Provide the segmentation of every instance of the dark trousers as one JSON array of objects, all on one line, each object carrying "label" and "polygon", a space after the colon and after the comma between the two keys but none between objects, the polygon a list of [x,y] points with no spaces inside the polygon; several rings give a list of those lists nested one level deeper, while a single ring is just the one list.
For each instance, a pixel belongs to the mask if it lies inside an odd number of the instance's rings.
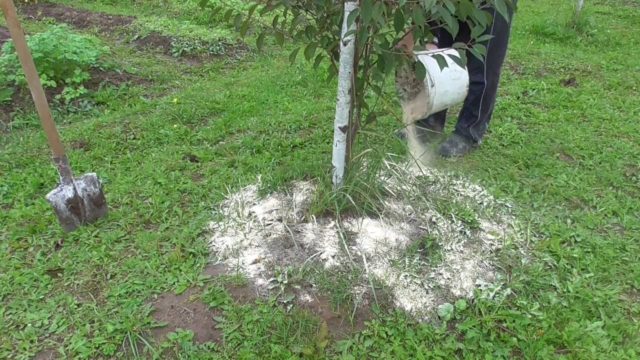
[{"label": "dark trousers", "polygon": [[[479,143],[487,130],[494,108],[500,77],[501,70],[507,51],[511,27],[511,23],[504,19],[498,12],[492,8],[487,10],[494,14],[494,21],[484,33],[494,36],[483,44],[487,47],[487,53],[483,62],[471,54],[467,54],[467,64],[470,80],[469,91],[459,115],[457,124],[454,132],[460,135]],[[461,23],[459,33],[454,40],[449,32],[441,28],[437,33],[439,47],[451,47],[454,42],[468,42],[470,37],[470,30],[466,23]],[[427,121],[438,128],[443,128],[446,120],[447,110],[431,115]],[[509,17],[513,19],[513,14]]]}]

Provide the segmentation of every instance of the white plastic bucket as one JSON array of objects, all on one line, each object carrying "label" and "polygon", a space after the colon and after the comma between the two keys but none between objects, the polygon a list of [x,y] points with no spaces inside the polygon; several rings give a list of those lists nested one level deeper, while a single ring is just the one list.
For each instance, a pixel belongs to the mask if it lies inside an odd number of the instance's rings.
[{"label": "white plastic bucket", "polygon": [[[448,55],[459,56],[458,51],[451,48],[426,51],[415,52],[415,56],[423,63],[426,69],[425,85],[427,105],[427,116],[441,111],[463,102],[468,94],[469,84],[469,75],[466,67],[461,67],[452,60]],[[437,54],[443,55],[447,62],[448,66],[441,70],[436,59],[433,56]]]}]

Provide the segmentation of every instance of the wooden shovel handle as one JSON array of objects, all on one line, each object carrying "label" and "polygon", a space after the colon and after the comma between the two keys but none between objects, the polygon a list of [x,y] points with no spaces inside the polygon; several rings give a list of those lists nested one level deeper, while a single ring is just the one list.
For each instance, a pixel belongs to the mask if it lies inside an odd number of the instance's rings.
[{"label": "wooden shovel handle", "polygon": [[18,19],[16,9],[13,0],[0,0],[0,6],[3,12],[20,61],[22,65],[34,102],[49,143],[55,158],[62,158],[65,156],[64,149],[54,122],[52,116],[45,94],[30,51],[27,45],[25,36]]}]

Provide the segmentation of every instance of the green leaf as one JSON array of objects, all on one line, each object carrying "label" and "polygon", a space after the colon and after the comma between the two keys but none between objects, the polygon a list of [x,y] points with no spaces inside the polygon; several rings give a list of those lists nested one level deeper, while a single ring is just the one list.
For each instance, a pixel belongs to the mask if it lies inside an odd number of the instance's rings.
[{"label": "green leaf", "polygon": [[362,0],[360,6],[360,15],[361,21],[363,26],[368,26],[372,17],[373,11],[373,1],[371,0]]},{"label": "green leaf", "polygon": [[275,36],[276,43],[280,46],[282,46],[284,43],[284,35],[281,31],[277,31],[274,36]]},{"label": "green leaf", "polygon": [[454,55],[448,55],[457,65],[464,69],[466,65],[466,63],[461,57]]},{"label": "green leaf", "polygon": [[467,309],[468,305],[466,300],[464,299],[460,299],[455,302],[455,310],[458,311],[463,311]]},{"label": "green leaf", "polygon": [[229,22],[231,17],[233,14],[234,10],[232,9],[228,9],[223,16],[223,20],[226,22]]},{"label": "green leaf", "polygon": [[468,45],[462,42],[455,42],[452,46],[452,48],[457,49],[466,49]]},{"label": "green leaf", "polygon": [[405,20],[404,15],[401,9],[397,9],[394,14],[394,28],[397,33],[402,33],[405,29]]},{"label": "green leaf", "polygon": [[317,43],[313,42],[311,43],[310,43],[306,46],[304,51],[304,55],[307,61],[310,61],[313,57],[315,54],[316,49],[317,47]]},{"label": "green leaf", "polygon": [[223,10],[225,10],[221,7],[215,7],[211,9],[210,14],[211,17],[215,17]]},{"label": "green leaf", "polygon": [[314,26],[310,25],[309,25],[305,27],[304,32],[305,36],[309,39],[313,38],[316,34],[316,29]]},{"label": "green leaf", "polygon": [[489,34],[486,34],[482,35],[475,40],[476,43],[485,42],[493,38],[494,36]]},{"label": "green leaf", "polygon": [[437,312],[438,316],[444,321],[448,321],[452,319],[454,312],[454,307],[451,303],[446,303],[439,306],[438,305]]},{"label": "green leaf", "polygon": [[509,16],[510,18],[509,13],[505,0],[495,0],[495,1],[494,5],[497,11],[506,21],[510,21]]},{"label": "green leaf", "polygon": [[469,47],[469,52],[475,57],[479,60],[483,62],[484,62],[484,57],[483,55],[479,53],[475,47],[471,47],[470,49]]},{"label": "green leaf", "polygon": [[422,0],[422,6],[425,10],[430,11],[431,11],[436,3],[436,0]]},{"label": "green leaf", "polygon": [[254,3],[249,9],[247,16],[249,18],[251,18],[256,9],[260,4],[258,3]]},{"label": "green leaf", "polygon": [[258,50],[262,50],[264,46],[264,42],[266,35],[266,33],[265,32],[261,32],[257,38],[256,43]]},{"label": "green leaf", "polygon": [[242,24],[242,25],[240,29],[240,36],[244,38],[249,28],[250,24],[250,17],[247,17]]},{"label": "green leaf", "polygon": [[475,44],[473,47],[476,51],[484,57],[485,55],[486,57],[487,50],[486,46],[482,44]]},{"label": "green leaf", "polygon": [[294,63],[300,50],[300,48],[296,48],[290,53],[289,58],[290,63]]},{"label": "green leaf", "polygon": [[444,55],[440,54],[437,54],[433,55],[433,57],[436,61],[441,71],[448,67],[448,63],[445,58]]},{"label": "green leaf", "polygon": [[289,29],[289,33],[293,33],[295,28],[305,20],[305,18],[304,16],[300,14],[301,15],[296,16],[292,22],[291,23]]},{"label": "green leaf", "polygon": [[[377,120],[377,113],[373,112],[369,112],[371,113],[368,113],[364,123],[366,124],[370,124],[376,122]],[[374,86],[372,86],[372,89],[374,89],[374,92],[378,93],[378,91],[381,92],[381,91],[380,87]]]},{"label": "green leaf", "polygon": [[468,19],[473,13],[475,7],[471,0],[460,0],[458,7],[458,13],[460,17],[461,20],[464,21]]},{"label": "green leaf", "polygon": [[451,0],[444,0],[443,2],[447,10],[452,14],[456,12],[456,7]]},{"label": "green leaf", "polygon": [[414,23],[417,24],[425,24],[426,22],[425,12],[423,8],[419,6],[414,6],[412,10],[412,18]]},{"label": "green leaf", "polygon": [[372,17],[373,20],[379,24],[377,25],[383,27],[385,24],[385,20],[383,16],[385,10],[382,2],[380,1],[381,2],[376,2],[374,6]]},{"label": "green leaf", "polygon": [[439,14],[441,17],[445,22],[445,27],[453,37],[454,38],[456,37],[459,31],[459,24],[458,20],[453,17],[451,13],[447,11],[447,9],[440,7],[438,10]]},{"label": "green leaf", "polygon": [[313,67],[316,68],[318,67],[324,58],[324,55],[321,53],[317,55],[314,61]]}]

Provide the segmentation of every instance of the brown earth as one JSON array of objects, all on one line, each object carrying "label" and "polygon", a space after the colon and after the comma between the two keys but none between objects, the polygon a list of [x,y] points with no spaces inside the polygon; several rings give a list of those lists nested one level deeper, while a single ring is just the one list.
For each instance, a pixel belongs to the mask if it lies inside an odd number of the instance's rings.
[{"label": "brown earth", "polygon": [[40,352],[35,355],[34,360],[50,360],[59,359],[57,351],[49,349]]},{"label": "brown earth", "polygon": [[193,332],[196,342],[200,343],[211,342],[221,343],[222,337],[222,332],[216,328],[216,324],[214,317],[221,314],[214,310],[210,310],[208,306],[199,300],[195,289],[190,289],[180,295],[169,293],[162,294],[153,302],[154,310],[153,316],[156,321],[168,324],[165,326],[156,328],[152,330],[152,337],[158,342],[162,342],[166,335],[179,329],[189,330]]},{"label": "brown earth", "polygon": [[578,86],[578,82],[576,78],[577,77],[572,76],[568,78],[561,81],[561,84],[565,87],[576,87]]},{"label": "brown earth", "polygon": [[154,50],[163,53],[167,55],[171,55],[172,45],[174,39],[156,32],[152,32],[147,35],[139,38],[134,41],[135,46],[141,49],[148,50]]},{"label": "brown earth", "polygon": [[70,148],[75,150],[90,151],[91,147],[91,145],[87,139],[79,139],[81,140],[76,140],[71,142],[70,144]]},{"label": "brown earth", "polygon": [[576,159],[574,157],[567,153],[563,151],[562,151],[558,154],[558,158],[564,162],[567,163],[572,164],[576,163]]},{"label": "brown earth", "polygon": [[[209,342],[221,343],[223,333],[216,328],[215,318],[224,314],[219,310],[210,308],[199,299],[199,289],[192,288],[180,295],[176,295],[170,292],[161,294],[151,302],[154,308],[152,315],[156,321],[167,324],[165,326],[154,329],[151,334],[154,341],[158,343],[162,342],[168,333],[181,329],[193,331],[195,339],[198,343]],[[313,296],[310,302],[298,302],[297,306],[319,317],[322,322],[326,323],[331,337],[338,339],[343,338],[354,332],[364,329],[368,320],[372,319],[373,314],[368,305],[358,307],[355,312],[350,308],[343,311],[334,311],[328,297],[319,295]],[[259,297],[256,291],[251,285],[239,286],[227,285],[226,289],[237,304],[248,304],[253,302]],[[205,268],[204,274],[214,278],[228,273],[223,265],[215,265]]]},{"label": "brown earth", "polygon": [[86,29],[95,28],[102,32],[112,32],[117,28],[125,28],[130,25],[135,21],[135,17],[129,16],[114,15],[103,13],[77,9],[62,5],[50,3],[32,3],[19,6],[18,13],[28,19],[33,20],[41,20],[46,18],[50,18],[54,19],[58,22],[65,23],[81,29]]}]

